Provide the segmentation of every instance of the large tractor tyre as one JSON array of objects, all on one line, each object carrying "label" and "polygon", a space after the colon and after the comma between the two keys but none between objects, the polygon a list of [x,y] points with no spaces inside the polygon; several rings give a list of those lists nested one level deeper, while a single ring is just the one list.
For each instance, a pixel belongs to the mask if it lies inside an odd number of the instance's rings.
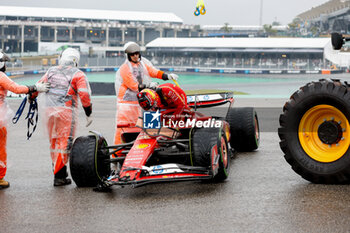
[{"label": "large tractor tyre", "polygon": [[78,187],[93,187],[103,180],[102,179],[110,174],[110,164],[105,160],[109,160],[108,149],[102,149],[103,146],[107,146],[106,140],[102,137],[98,137],[94,135],[90,135],[88,136],[82,136],[77,138],[74,143],[72,149],[70,157],[70,169],[72,177],[74,181]]},{"label": "large tractor tyre", "polygon": [[350,179],[350,154],[349,150],[350,140],[350,130],[349,126],[350,108],[350,91],[349,87],[338,80],[319,80],[321,81],[308,83],[292,95],[290,99],[283,107],[283,113],[279,117],[280,125],[278,132],[280,139],[280,146],[285,155],[284,156],[286,160],[291,166],[293,170],[305,179],[314,183],[335,184],[348,183]]},{"label": "large tractor tyre", "polygon": [[[214,174],[213,179],[215,181],[223,181],[228,177],[230,165],[231,152],[229,148],[225,133],[222,128],[196,128],[194,130],[191,145],[191,157],[192,165],[197,166],[207,167],[211,167],[213,174]],[[219,155],[219,158],[217,162],[217,155]]]},{"label": "large tractor tyre", "polygon": [[230,140],[231,147],[238,151],[244,152],[248,152],[256,150],[259,146],[260,140],[260,134],[258,117],[256,112],[254,108],[250,107],[246,107],[242,108],[229,108],[226,119],[230,126],[231,139]]}]

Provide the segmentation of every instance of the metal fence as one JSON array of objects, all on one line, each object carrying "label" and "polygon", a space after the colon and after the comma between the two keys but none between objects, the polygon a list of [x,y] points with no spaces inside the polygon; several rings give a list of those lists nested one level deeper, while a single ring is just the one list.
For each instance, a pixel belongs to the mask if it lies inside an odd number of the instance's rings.
[{"label": "metal fence", "polygon": [[95,57],[81,56],[80,62],[80,66],[89,67],[119,67],[124,62],[125,58],[124,56],[114,57]]},{"label": "metal fence", "polygon": [[322,59],[272,59],[240,58],[228,58],[194,57],[154,57],[150,60],[155,66],[164,67],[182,67],[205,68],[223,68],[246,69],[263,69],[278,70],[282,69],[295,70],[317,70],[322,69],[329,68],[332,64],[326,60]]},{"label": "metal fence", "polygon": [[[258,59],[252,58],[248,59],[238,58],[230,58],[192,57],[180,57],[147,57],[153,64],[155,66],[159,68],[178,68],[182,67],[189,68],[220,68],[243,69],[258,69],[280,70],[284,69],[289,70],[317,70],[333,68],[332,63],[324,59]],[[58,58],[56,57],[50,59],[34,57],[31,59],[26,58],[25,60],[17,59],[7,64],[8,70],[27,70],[34,69],[38,70],[47,68],[58,64]],[[97,57],[81,56],[80,63],[80,67],[120,67],[125,60],[125,56],[111,57]]]}]

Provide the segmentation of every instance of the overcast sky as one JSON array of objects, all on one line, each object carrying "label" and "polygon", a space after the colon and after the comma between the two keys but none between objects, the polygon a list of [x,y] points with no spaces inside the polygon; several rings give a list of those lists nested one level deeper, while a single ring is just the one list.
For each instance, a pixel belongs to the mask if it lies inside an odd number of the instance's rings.
[{"label": "overcast sky", "polygon": [[[161,12],[172,12],[184,20],[184,24],[221,25],[228,23],[231,25],[259,25],[260,13],[260,6],[261,0],[203,0],[207,11],[205,15],[201,15],[197,17],[193,14],[197,1],[198,0],[109,0],[51,0],[47,1],[37,0],[1,0],[0,5],[15,6],[50,7],[86,9],[96,9],[138,11]],[[283,25],[290,23],[295,16],[312,8],[328,1],[329,0],[263,0],[263,5],[262,24],[270,24],[274,21],[280,22]]]}]

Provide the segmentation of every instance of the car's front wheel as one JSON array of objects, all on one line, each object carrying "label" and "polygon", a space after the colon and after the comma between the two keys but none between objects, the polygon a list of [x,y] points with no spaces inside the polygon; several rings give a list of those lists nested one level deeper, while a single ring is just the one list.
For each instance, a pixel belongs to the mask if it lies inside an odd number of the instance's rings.
[{"label": "car's front wheel", "polygon": [[191,157],[193,166],[197,166],[210,167],[212,171],[213,175],[213,179],[216,181],[221,181],[227,179],[229,173],[231,153],[223,128],[195,128],[193,134],[191,145],[192,152]]},{"label": "car's front wheel", "polygon": [[109,159],[108,149],[103,149],[104,146],[107,146],[107,142],[102,136],[96,135],[91,135],[87,136],[82,136],[77,138],[74,142],[71,153],[70,158],[70,167],[71,175],[74,181],[78,187],[93,187],[103,180],[103,178],[110,174],[110,165],[107,160]]}]

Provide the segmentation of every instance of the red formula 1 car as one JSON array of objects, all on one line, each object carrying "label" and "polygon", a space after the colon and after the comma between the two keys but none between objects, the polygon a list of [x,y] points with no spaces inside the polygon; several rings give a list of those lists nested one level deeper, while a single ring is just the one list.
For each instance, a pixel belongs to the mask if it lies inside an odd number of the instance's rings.
[{"label": "red formula 1 car", "polygon": [[[253,108],[233,108],[232,104],[234,101],[233,94],[228,92],[188,96],[188,106],[179,114],[174,115],[174,110],[170,109],[154,113],[148,112],[144,113],[144,118],[140,118],[136,128],[128,125],[117,125],[124,128],[123,136],[124,144],[108,146],[106,140],[100,133],[91,131],[91,135],[78,137],[74,142],[70,158],[70,169],[72,178],[78,187],[87,187],[97,186],[96,190],[101,191],[113,185],[125,186],[130,184],[134,187],[157,182],[203,180],[223,181],[228,177],[232,150],[241,151],[252,151],[258,148],[260,136],[258,118],[256,112]],[[220,105],[229,103],[226,117],[207,116],[197,111],[198,107],[210,107]],[[152,117],[158,118],[159,127],[147,127],[147,117],[146,113],[153,114]],[[116,152],[121,152],[117,157],[113,156]]]}]

